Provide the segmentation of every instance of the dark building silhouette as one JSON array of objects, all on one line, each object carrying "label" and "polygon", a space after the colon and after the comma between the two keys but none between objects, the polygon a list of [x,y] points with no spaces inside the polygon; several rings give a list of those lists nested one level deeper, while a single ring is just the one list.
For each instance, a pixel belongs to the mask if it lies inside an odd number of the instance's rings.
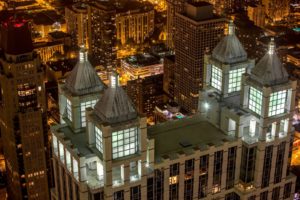
[{"label": "dark building silhouette", "polygon": [[47,176],[48,146],[45,91],[43,79],[43,69],[39,58],[37,54],[33,52],[33,47],[31,37],[31,33],[27,22],[20,19],[12,18],[2,23],[1,28],[1,44],[2,52],[0,60],[0,85],[1,89],[0,102],[0,109],[1,129],[6,166],[8,186],[7,191],[10,199],[16,200],[23,199],[38,199],[45,200],[49,199],[48,185]]}]

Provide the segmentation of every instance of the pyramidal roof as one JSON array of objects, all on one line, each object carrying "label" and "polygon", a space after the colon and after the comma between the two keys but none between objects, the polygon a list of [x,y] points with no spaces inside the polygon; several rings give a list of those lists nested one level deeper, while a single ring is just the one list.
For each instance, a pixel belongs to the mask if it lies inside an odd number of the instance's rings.
[{"label": "pyramidal roof", "polygon": [[212,52],[212,57],[219,61],[223,63],[230,63],[228,64],[240,62],[247,60],[247,54],[239,40],[235,34],[235,27],[233,23],[233,21],[230,21],[228,29],[228,33],[217,45]]},{"label": "pyramidal roof", "polygon": [[137,117],[137,113],[135,108],[131,100],[125,92],[122,87],[119,86],[118,80],[118,76],[116,73],[112,73],[110,77],[110,87],[105,90],[103,95],[99,101],[96,104],[94,108],[95,114],[105,122],[112,123],[116,123],[123,122],[134,119]]},{"label": "pyramidal roof", "polygon": [[275,47],[274,38],[272,38],[269,44],[268,51],[260,60],[252,70],[251,73],[251,77],[264,85],[272,85],[287,82],[288,80],[288,74],[287,72],[283,66],[275,51]]},{"label": "pyramidal roof", "polygon": [[87,55],[87,50],[83,48],[81,48],[79,54],[79,60],[72,71],[71,72],[66,79],[65,87],[72,93],[76,95],[84,95],[89,93],[98,92],[102,90],[103,90],[104,86],[103,82],[101,81],[92,65],[91,64],[88,60]]}]

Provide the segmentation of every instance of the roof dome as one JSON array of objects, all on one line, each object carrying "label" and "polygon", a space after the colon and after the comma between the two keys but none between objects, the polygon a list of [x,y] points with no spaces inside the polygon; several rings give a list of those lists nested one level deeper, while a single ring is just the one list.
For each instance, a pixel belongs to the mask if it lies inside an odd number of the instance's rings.
[{"label": "roof dome", "polygon": [[235,27],[232,21],[230,21],[228,29],[228,35],[225,36],[217,45],[212,52],[212,57],[219,61],[223,63],[230,63],[228,64],[240,62],[247,60],[247,54],[239,40],[236,36],[235,33],[234,29]]},{"label": "roof dome", "polygon": [[288,74],[284,67],[283,66],[275,51],[275,47],[274,38],[272,38],[269,44],[268,51],[260,60],[252,70],[251,73],[251,77],[264,85],[271,85],[283,83],[288,81]]},{"label": "roof dome", "polygon": [[66,82],[65,87],[72,93],[76,95],[84,95],[89,93],[98,92],[102,90],[103,90],[104,86],[103,82],[100,79],[95,70],[91,64],[88,60],[87,55],[87,50],[83,48],[81,48],[79,54],[79,60],[75,66],[74,68],[66,79]]},{"label": "roof dome", "polygon": [[118,75],[114,72],[110,77],[110,87],[105,90],[103,95],[99,101],[96,104],[94,108],[95,114],[104,121],[110,123],[117,123],[126,121],[134,119],[137,117],[137,113],[133,104],[131,100],[125,92],[122,87],[119,86],[118,79]]}]

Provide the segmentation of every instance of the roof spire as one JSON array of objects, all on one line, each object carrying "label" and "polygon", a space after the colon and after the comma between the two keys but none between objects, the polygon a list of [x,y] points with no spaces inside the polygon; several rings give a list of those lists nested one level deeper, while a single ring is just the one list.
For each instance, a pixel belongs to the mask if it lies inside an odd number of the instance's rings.
[{"label": "roof spire", "polygon": [[83,46],[85,45],[81,45],[80,47],[79,54],[79,62],[82,63],[86,62],[88,60],[87,49]]},{"label": "roof spire", "polygon": [[110,73],[110,86],[111,88],[115,88],[119,86],[119,74],[117,72],[113,71],[111,72]]},{"label": "roof spire", "polygon": [[270,42],[268,46],[268,54],[273,55],[275,51],[275,45],[274,38],[272,37]]},{"label": "roof spire", "polygon": [[235,24],[234,26],[233,20],[230,20],[228,26],[228,35],[233,35],[235,32],[234,28],[235,30]]}]

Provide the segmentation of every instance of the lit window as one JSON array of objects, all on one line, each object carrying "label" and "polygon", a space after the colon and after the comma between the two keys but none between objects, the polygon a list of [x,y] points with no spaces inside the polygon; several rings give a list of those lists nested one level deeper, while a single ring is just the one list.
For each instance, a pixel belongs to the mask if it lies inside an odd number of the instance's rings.
[{"label": "lit window", "polygon": [[65,159],[64,161],[64,148],[63,144],[59,141],[59,153],[61,162],[64,163]]},{"label": "lit window", "polygon": [[57,138],[56,136],[52,135],[52,141],[54,152],[55,155],[58,156],[58,151]]},{"label": "lit window", "polygon": [[112,149],[113,159],[122,157],[134,154],[138,151],[138,137],[137,128],[135,127],[136,128],[132,128],[124,130],[113,132],[112,137]]},{"label": "lit window", "polygon": [[71,102],[68,98],[67,101],[67,117],[71,122],[72,120],[72,115]]},{"label": "lit window", "polygon": [[246,73],[245,72],[245,68],[240,68],[242,69],[231,70],[229,73],[229,86],[228,90],[229,94],[231,92],[240,91],[241,87],[241,82],[242,74]]},{"label": "lit window", "polygon": [[286,101],[287,91],[285,90],[277,92],[271,94],[269,105],[269,116],[272,116],[284,113]]},{"label": "lit window", "polygon": [[103,142],[102,137],[103,139],[102,132],[99,128],[95,126],[95,130],[96,142],[96,147],[102,154],[103,152]]},{"label": "lit window", "polygon": [[260,115],[261,114],[262,100],[262,92],[252,87],[250,87],[249,96],[249,109],[256,113]]},{"label": "lit window", "polygon": [[211,86],[221,91],[222,83],[222,70],[214,66],[212,66],[211,81]]},{"label": "lit window", "polygon": [[86,108],[90,107],[94,108],[95,104],[96,104],[96,100],[94,100],[92,101],[84,102],[80,104],[81,114],[81,126],[84,127],[86,126],[86,111],[85,113]]}]

